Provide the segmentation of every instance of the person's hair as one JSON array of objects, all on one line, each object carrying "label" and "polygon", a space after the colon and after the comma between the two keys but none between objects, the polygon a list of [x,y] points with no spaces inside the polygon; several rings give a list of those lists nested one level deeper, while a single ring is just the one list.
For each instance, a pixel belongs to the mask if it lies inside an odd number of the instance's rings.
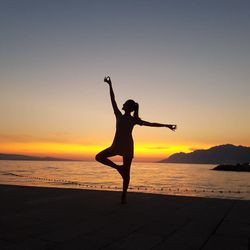
[{"label": "person's hair", "polygon": [[133,116],[134,118],[139,119],[140,119],[139,116],[139,104],[134,101],[135,100],[130,99],[125,102],[130,106],[132,112],[133,111],[134,111]]},{"label": "person's hair", "polygon": [[140,119],[139,116],[139,104],[135,102],[134,105],[134,115],[133,113],[134,118],[139,119]]}]

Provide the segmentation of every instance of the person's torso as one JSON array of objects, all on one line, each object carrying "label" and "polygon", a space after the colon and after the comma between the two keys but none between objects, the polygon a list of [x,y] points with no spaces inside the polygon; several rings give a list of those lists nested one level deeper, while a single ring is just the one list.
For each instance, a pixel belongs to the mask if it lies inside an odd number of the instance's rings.
[{"label": "person's torso", "polygon": [[132,139],[132,131],[135,124],[135,122],[134,117],[133,117],[129,115],[121,115],[116,118],[116,129],[115,140],[124,141],[131,141]]}]

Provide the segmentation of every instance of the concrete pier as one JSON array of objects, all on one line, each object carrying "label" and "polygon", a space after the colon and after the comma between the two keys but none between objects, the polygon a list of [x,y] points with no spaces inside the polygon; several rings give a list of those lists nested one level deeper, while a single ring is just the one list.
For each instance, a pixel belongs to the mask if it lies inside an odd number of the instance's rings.
[{"label": "concrete pier", "polygon": [[158,195],[154,194],[134,193],[128,193],[128,204],[120,205],[120,193],[118,192],[71,189],[47,188],[0,185],[0,250],[29,249],[66,249],[112,249],[116,250],[123,249],[135,250],[146,249],[168,249],[172,250],[177,249],[183,250],[187,249],[222,250],[245,250],[250,249],[250,201],[236,200],[229,200],[189,197]]}]

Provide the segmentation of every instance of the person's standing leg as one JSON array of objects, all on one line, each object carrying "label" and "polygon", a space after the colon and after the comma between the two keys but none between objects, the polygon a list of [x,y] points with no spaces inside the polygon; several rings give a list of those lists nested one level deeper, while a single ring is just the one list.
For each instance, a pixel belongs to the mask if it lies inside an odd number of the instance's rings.
[{"label": "person's standing leg", "polygon": [[123,180],[123,190],[122,194],[121,201],[122,204],[126,204],[127,202],[127,190],[129,185],[130,179],[130,171],[132,160],[132,158],[124,157],[123,158],[122,174]]}]

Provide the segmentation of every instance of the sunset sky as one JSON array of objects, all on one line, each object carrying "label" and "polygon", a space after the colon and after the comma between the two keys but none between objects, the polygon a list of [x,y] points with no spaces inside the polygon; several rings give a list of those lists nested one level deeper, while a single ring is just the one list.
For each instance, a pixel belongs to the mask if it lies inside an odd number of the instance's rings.
[{"label": "sunset sky", "polygon": [[147,121],[178,124],[178,130],[173,132],[166,128],[135,127],[134,131],[135,151],[136,160],[156,161],[166,157],[175,152],[189,152],[193,150],[227,143],[250,146],[250,0],[207,0],[202,1],[172,0],[95,1],[65,0],[21,0],[2,0],[0,6],[0,111],[1,115],[0,132],[0,152],[91,160],[97,152],[111,145],[115,130],[115,121],[109,97],[108,87],[103,81],[104,75],[111,75],[117,102],[119,107],[128,99],[135,99],[140,105],[140,117]]}]

